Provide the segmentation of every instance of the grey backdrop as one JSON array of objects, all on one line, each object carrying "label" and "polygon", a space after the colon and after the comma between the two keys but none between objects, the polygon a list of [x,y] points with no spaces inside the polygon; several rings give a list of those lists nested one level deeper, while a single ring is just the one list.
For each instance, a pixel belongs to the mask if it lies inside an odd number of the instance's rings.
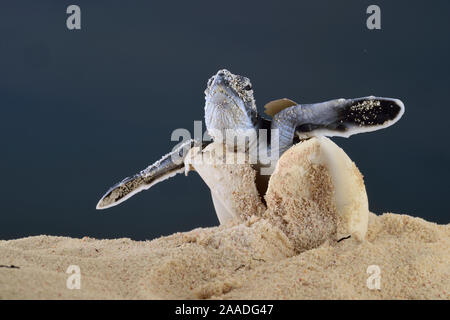
[{"label": "grey backdrop", "polygon": [[[134,197],[120,206],[104,211],[95,211],[96,202],[111,185],[145,167],[170,150],[176,142],[169,141],[174,128],[193,129],[193,121],[202,119],[204,108],[203,92],[208,78],[221,67],[252,78],[259,110],[270,100],[285,96],[303,104],[341,97],[358,97],[372,94],[400,98],[406,104],[406,113],[398,124],[382,131],[354,136],[349,139],[333,138],[354,160],[364,175],[372,212],[405,213],[439,223],[449,223],[448,181],[449,173],[448,123],[450,115],[448,98],[449,80],[449,1],[247,1],[80,1],[2,1],[0,8],[0,147],[1,152],[0,215],[0,240],[42,234],[82,237],[151,239],[162,235],[218,224],[207,188],[196,173],[176,177]],[[366,28],[366,7],[374,2],[382,8],[382,30],[372,32]],[[66,27],[66,6],[77,3],[82,9],[82,31],[69,31]]]}]

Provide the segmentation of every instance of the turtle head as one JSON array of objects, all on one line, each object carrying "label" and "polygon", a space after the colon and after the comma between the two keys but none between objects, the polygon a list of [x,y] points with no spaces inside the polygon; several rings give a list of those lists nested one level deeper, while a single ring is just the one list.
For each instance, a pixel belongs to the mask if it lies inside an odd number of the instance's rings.
[{"label": "turtle head", "polygon": [[219,130],[223,135],[227,129],[238,130],[243,130],[254,129],[257,118],[257,111],[251,83],[249,79],[239,75],[235,75],[225,69],[222,69],[209,79],[207,87],[205,91],[205,120],[208,131],[213,138],[215,138],[214,131]]}]

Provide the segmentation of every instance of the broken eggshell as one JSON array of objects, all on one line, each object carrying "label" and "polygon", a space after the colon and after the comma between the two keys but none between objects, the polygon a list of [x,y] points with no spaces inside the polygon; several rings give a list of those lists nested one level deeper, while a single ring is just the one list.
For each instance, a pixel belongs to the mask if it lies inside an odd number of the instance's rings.
[{"label": "broken eggshell", "polygon": [[315,248],[327,240],[338,241],[350,236],[362,241],[367,231],[368,221],[368,201],[363,178],[356,166],[342,149],[326,137],[316,137],[294,145],[281,156],[269,181],[268,189],[265,197],[268,209],[264,217],[280,227],[295,244],[297,250]]},{"label": "broken eggshell", "polygon": [[188,153],[185,160],[186,175],[188,171],[195,170],[199,174],[210,189],[216,213],[221,224],[235,220],[243,222],[253,215],[260,216],[265,212],[266,208],[261,199],[255,183],[256,175],[257,174],[250,164],[246,154],[242,152],[234,152],[228,151],[224,145],[219,143],[212,143],[202,150],[198,147],[192,148]]},{"label": "broken eggshell", "polygon": [[[328,240],[335,241],[351,236],[359,240],[363,240],[367,231],[368,219],[368,201],[363,178],[356,166],[342,149],[326,137],[315,137],[294,145],[281,156],[270,179],[264,196],[265,204],[258,191],[263,189],[255,183],[258,173],[245,157],[244,153],[226,151],[222,144],[212,143],[204,149],[192,148],[185,159],[186,173],[191,170],[197,171],[210,189],[215,209],[221,225],[230,221],[246,222],[252,216],[262,217],[280,228],[294,244],[297,250],[302,251],[316,247]],[[235,164],[237,158],[246,160]]]}]

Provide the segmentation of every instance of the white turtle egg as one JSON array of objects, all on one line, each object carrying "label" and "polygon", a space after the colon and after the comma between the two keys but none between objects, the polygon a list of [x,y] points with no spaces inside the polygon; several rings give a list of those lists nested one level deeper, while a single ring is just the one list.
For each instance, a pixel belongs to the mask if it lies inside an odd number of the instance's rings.
[{"label": "white turtle egg", "polygon": [[359,240],[363,240],[367,231],[368,221],[368,200],[362,175],[346,153],[328,138],[324,137],[316,137],[294,145],[281,156],[269,181],[268,189],[265,197],[268,209],[265,215],[267,219],[271,220],[281,228],[295,244],[296,249],[302,250],[316,247],[328,240],[337,241],[350,236]]},{"label": "white turtle egg", "polygon": [[[197,148],[192,149],[186,158],[186,170],[196,170],[210,189],[217,215],[221,224],[231,221],[246,222],[253,216],[265,219],[281,229],[293,243],[297,251],[304,251],[318,246],[327,241],[335,242],[350,237],[360,240],[365,238],[368,222],[368,201],[363,178],[356,166],[344,151],[326,137],[317,137],[299,143],[293,146],[281,156],[269,181],[263,202],[255,182],[257,173],[245,158],[245,154],[225,151],[222,144],[212,143],[202,151]],[[236,159],[242,160],[236,165]]]},{"label": "white turtle egg", "polygon": [[223,144],[217,143],[211,143],[202,151],[197,147],[190,150],[185,159],[185,164],[186,172],[193,170],[197,171],[210,189],[216,213],[221,224],[224,224],[233,220],[241,221],[245,221],[250,217],[254,215],[261,216],[267,208],[262,202],[255,183],[256,172],[250,165],[245,153],[241,152],[233,152],[227,151]]}]

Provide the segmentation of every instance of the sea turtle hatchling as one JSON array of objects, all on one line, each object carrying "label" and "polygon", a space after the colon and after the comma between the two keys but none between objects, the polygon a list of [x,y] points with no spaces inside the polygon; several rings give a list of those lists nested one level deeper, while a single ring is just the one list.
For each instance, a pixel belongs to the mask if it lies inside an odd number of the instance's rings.
[{"label": "sea turtle hatchling", "polygon": [[[339,99],[311,104],[298,104],[288,99],[275,100],[267,104],[265,108],[265,114],[272,116],[272,120],[261,117],[257,111],[251,83],[248,78],[234,74],[224,69],[219,71],[209,79],[205,93],[205,121],[208,132],[215,142],[227,130],[232,130],[237,134],[246,130],[273,129],[278,131],[278,154],[281,155],[297,141],[316,136],[335,136],[348,137],[354,134],[373,131],[387,127],[398,121],[404,113],[404,104],[398,99],[376,97],[372,96],[352,99]],[[109,189],[97,204],[96,209],[105,209],[116,205],[128,199],[138,192],[148,189],[157,183],[185,171],[185,165],[183,161],[174,161],[174,159],[183,160],[192,146],[201,144],[205,146],[211,142],[200,142],[192,139],[182,144],[172,152],[165,155],[161,159],[135,175],[126,178]]]}]

